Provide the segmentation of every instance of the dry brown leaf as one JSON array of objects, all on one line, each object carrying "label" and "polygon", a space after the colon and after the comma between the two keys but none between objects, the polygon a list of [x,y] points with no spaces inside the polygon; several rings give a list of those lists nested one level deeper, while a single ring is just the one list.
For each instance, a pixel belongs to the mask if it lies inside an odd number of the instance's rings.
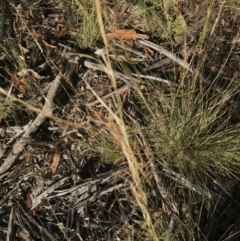
[{"label": "dry brown leaf", "polygon": [[108,41],[111,41],[117,39],[127,40],[131,40],[135,38],[136,38],[137,34],[137,32],[133,30],[130,30],[125,29],[121,30],[116,30],[115,32],[107,34],[106,37]]},{"label": "dry brown leaf", "polygon": [[4,126],[6,127],[2,127],[0,134],[0,135],[2,138],[5,137],[6,132],[6,128],[8,127]]},{"label": "dry brown leaf", "polygon": [[54,154],[53,160],[51,165],[50,167],[52,171],[52,175],[54,175],[56,172],[59,165],[60,159],[61,154],[58,148],[57,148],[56,152]]},{"label": "dry brown leaf", "polygon": [[43,40],[43,42],[47,47],[55,49],[58,48],[54,45],[48,44],[47,42]]},{"label": "dry brown leaf", "polygon": [[56,151],[54,155],[53,161],[51,165],[52,174],[54,175],[56,172],[59,164],[60,158],[60,152]]},{"label": "dry brown leaf", "polygon": [[7,73],[10,75],[11,79],[12,82],[21,93],[24,94],[26,93],[26,90],[23,84],[24,80],[23,80],[18,77],[16,72],[15,71],[13,72],[9,71],[11,70],[6,69]]},{"label": "dry brown leaf", "polygon": [[30,192],[28,192],[26,198],[26,204],[29,209],[32,207],[32,203],[30,195]]}]

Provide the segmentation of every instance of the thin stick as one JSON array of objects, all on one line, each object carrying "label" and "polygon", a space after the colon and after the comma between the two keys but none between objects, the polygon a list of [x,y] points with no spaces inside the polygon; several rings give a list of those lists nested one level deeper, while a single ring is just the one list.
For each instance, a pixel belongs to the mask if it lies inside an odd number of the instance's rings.
[{"label": "thin stick", "polygon": [[153,49],[154,49],[162,54],[166,56],[175,62],[176,62],[183,67],[192,73],[194,73],[194,71],[190,65],[188,63],[181,59],[176,56],[170,52],[166,50],[160,46],[157,45],[149,41],[145,40],[138,40],[138,43],[143,44],[141,45],[147,46]]}]

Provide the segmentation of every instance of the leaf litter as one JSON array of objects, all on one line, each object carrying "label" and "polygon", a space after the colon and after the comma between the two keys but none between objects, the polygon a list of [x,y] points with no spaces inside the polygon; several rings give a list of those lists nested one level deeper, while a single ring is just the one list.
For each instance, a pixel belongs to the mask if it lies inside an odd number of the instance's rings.
[{"label": "leaf litter", "polygon": [[[143,11],[131,1],[119,3],[119,10],[110,0],[105,9],[115,24],[114,28],[105,24],[106,37],[109,42],[109,50],[104,46],[100,37],[90,48],[82,49],[77,46],[74,31],[80,20],[76,19],[72,27],[67,20],[67,8],[63,7],[66,2],[41,1],[34,2],[14,1],[11,5],[13,24],[10,37],[5,36],[1,42],[0,76],[1,80],[0,92],[3,97],[13,103],[10,113],[2,118],[0,156],[0,239],[7,240],[128,240],[147,240],[152,234],[146,227],[144,215],[132,192],[133,186],[126,160],[116,139],[111,138],[111,128],[117,128],[104,105],[123,118],[129,131],[129,135],[134,153],[139,161],[139,170],[145,170],[141,175],[148,198],[149,211],[155,231],[159,238],[170,237],[174,240],[221,240],[237,236],[239,215],[231,215],[231,211],[239,212],[239,205],[233,200],[239,198],[239,181],[236,177],[239,172],[237,168],[229,174],[212,177],[210,173],[214,168],[205,171],[204,184],[191,177],[179,167],[165,161],[167,151],[157,156],[158,144],[154,143],[149,114],[137,95],[139,93],[154,106],[165,96],[177,93],[176,102],[180,96],[188,95],[186,91],[187,82],[183,84],[181,76],[184,75],[186,82],[195,78],[203,82],[207,92],[202,98],[223,93],[231,79],[239,79],[239,35],[239,14],[227,20],[224,14],[229,12],[228,6],[223,3],[220,7],[223,15],[215,12],[207,19],[207,4],[202,2],[198,8],[192,3],[183,2],[172,9],[189,29],[180,37],[169,35],[167,39],[159,33],[146,33],[140,24]],[[226,99],[222,116],[235,124],[239,122],[240,113],[237,94]],[[202,30],[207,20],[212,27],[210,37],[204,47],[208,49],[208,56],[204,57],[198,48]],[[169,116],[167,102],[163,99],[163,111],[158,113],[163,121]],[[184,150],[180,150],[174,157],[183,160]],[[112,69],[103,61],[106,56],[110,58]],[[206,59],[204,66],[197,66],[201,58]],[[108,76],[112,75],[116,80],[115,87]],[[218,124],[222,125],[226,122],[219,117]],[[192,206],[188,203],[188,199],[195,200]],[[194,235],[187,233],[190,226]],[[106,149],[108,159],[114,161],[105,161]],[[218,182],[225,179],[225,185]],[[187,48],[196,49],[191,53]],[[89,86],[96,92],[91,93]],[[223,222],[224,228],[220,228]]]}]

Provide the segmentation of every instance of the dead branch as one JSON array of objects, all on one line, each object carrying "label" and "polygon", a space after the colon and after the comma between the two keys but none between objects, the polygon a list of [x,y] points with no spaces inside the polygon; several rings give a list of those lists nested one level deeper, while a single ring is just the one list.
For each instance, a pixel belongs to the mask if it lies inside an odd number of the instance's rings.
[{"label": "dead branch", "polygon": [[47,116],[43,113],[50,113],[54,110],[53,104],[53,100],[60,84],[60,80],[62,76],[60,72],[52,82],[51,86],[45,99],[45,103],[42,110],[31,124],[29,127],[22,136],[20,140],[15,143],[11,152],[5,160],[1,167],[0,168],[0,174],[1,174],[5,172],[10,168],[29,141],[29,138],[30,140],[32,134],[36,132],[40,125],[45,121],[46,117]]}]

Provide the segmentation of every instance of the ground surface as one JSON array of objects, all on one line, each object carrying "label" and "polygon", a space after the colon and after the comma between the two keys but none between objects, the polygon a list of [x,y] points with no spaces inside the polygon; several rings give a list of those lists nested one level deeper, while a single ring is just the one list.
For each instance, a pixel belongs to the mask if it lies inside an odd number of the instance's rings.
[{"label": "ground surface", "polygon": [[104,1],[99,5],[93,1],[41,0],[37,1],[2,1],[0,25],[0,118],[1,122],[0,137],[0,240],[178,240],[239,240],[239,200],[240,126],[239,83],[240,69],[240,4],[236,1],[143,1]]}]

